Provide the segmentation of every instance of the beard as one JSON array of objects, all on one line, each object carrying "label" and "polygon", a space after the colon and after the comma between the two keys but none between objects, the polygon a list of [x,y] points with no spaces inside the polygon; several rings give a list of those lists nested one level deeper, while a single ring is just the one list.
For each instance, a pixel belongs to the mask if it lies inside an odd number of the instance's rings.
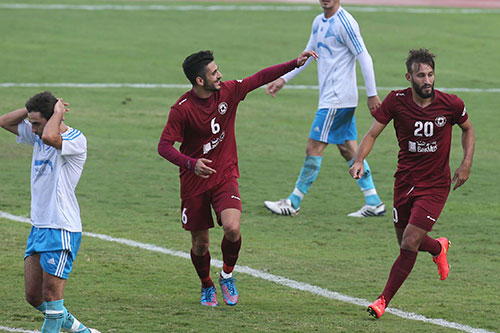
[{"label": "beard", "polygon": [[203,85],[204,89],[211,92],[216,92],[220,90],[220,85],[217,89],[215,86],[215,82],[211,83],[208,83],[206,80]]},{"label": "beard", "polygon": [[[434,96],[434,84],[430,85],[431,84],[425,84],[419,87],[416,82],[412,80],[412,86],[417,95],[423,99],[426,99]],[[423,89],[428,88],[430,87],[431,89],[429,93],[424,92]]]}]

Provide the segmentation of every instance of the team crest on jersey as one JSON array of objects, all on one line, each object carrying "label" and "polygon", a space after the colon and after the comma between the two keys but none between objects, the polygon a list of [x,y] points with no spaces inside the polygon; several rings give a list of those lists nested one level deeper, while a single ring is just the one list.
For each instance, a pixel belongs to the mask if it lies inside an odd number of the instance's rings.
[{"label": "team crest on jersey", "polygon": [[441,127],[443,127],[446,123],[447,122],[446,117],[442,116],[440,116],[436,118],[435,121],[436,126]]},{"label": "team crest on jersey", "polygon": [[227,112],[228,108],[228,104],[225,102],[221,102],[218,107],[218,110],[221,115],[223,115]]}]

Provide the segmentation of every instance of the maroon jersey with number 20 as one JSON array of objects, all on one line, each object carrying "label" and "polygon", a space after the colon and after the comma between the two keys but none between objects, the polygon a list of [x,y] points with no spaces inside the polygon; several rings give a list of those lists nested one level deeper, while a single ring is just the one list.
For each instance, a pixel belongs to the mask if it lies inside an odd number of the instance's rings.
[{"label": "maroon jersey with number 20", "polygon": [[278,78],[282,75],[294,69],[297,65],[297,59],[288,62],[266,68],[249,77],[242,80],[234,80],[221,82],[221,89],[206,99],[199,98],[193,90],[188,91],[179,98],[171,108],[167,123],[162,133],[161,140],[181,142],[180,151],[183,154],[192,158],[206,158],[212,160],[210,167],[216,170],[216,173],[205,179],[196,175],[192,170],[180,169],[181,187],[181,197],[184,199],[196,196],[210,189],[231,177],[239,177],[237,150],[234,130],[236,113],[238,104],[246,97],[247,93]]},{"label": "maroon jersey with number 20", "polygon": [[432,104],[424,108],[417,105],[413,100],[411,87],[404,90],[391,91],[378,109],[373,112],[374,119],[383,124],[387,124],[393,119],[400,150],[398,154],[398,166],[395,175],[396,183],[402,182],[419,187],[428,187],[449,186],[451,181],[449,161],[453,124],[463,124],[468,118],[467,112],[463,102],[458,96],[435,90],[435,95]]}]

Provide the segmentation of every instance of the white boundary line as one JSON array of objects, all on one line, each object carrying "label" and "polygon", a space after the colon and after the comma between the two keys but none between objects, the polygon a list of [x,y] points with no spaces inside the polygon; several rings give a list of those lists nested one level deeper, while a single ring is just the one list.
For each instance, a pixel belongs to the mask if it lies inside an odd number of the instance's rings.
[{"label": "white boundary line", "polygon": [[[0,4],[0,9],[21,9],[44,10],[69,10],[92,11],[247,11],[318,11],[318,6],[300,5],[202,5],[79,5],[57,4],[21,4]],[[402,13],[425,14],[500,14],[500,9],[448,8],[418,8],[396,7],[382,7],[351,6],[343,6],[352,12],[367,12],[371,13],[384,12]]]},{"label": "white boundary line", "polygon": [[[327,298],[343,302],[366,307],[371,303],[368,300],[352,297],[335,292],[313,285],[296,281],[280,276],[267,273],[245,266],[235,265],[235,271],[247,274],[252,276],[258,278],[285,286]],[[477,333],[494,333],[483,329],[476,328],[442,319],[435,319],[426,317],[415,313],[407,312],[394,308],[386,308],[387,312],[405,319],[420,321],[433,324],[444,327],[451,328],[466,332]],[[106,235],[87,232],[83,232],[82,235],[146,250],[170,255],[186,259],[190,259],[190,254],[183,252],[165,248],[152,244],[142,243],[122,238],[116,238]],[[31,224],[30,219],[25,217],[12,215],[12,214],[0,211],[0,218],[4,218],[13,221]],[[218,268],[222,268],[223,261],[211,259],[211,265]],[[12,331],[15,332],[37,332],[35,331]]]},{"label": "white boundary line", "polygon": [[[38,88],[42,87],[61,88],[125,88],[148,89],[155,89],[159,88],[164,89],[173,89],[177,88],[182,89],[190,89],[192,85],[186,84],[165,84],[143,83],[0,83],[0,88]],[[500,88],[466,88],[460,87],[454,88],[438,87],[437,89],[447,92],[459,92],[482,93],[500,93]],[[303,90],[317,90],[320,88],[315,85],[286,85],[284,89]],[[378,87],[379,90],[386,91],[404,89],[407,87]],[[358,89],[365,90],[365,86],[358,86]]]}]

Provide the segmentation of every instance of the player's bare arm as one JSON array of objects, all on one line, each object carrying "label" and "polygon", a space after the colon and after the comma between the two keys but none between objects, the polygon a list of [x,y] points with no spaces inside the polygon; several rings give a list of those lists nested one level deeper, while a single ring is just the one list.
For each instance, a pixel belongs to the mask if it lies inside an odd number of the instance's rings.
[{"label": "player's bare arm", "polygon": [[[281,90],[286,84],[285,80],[283,78],[279,78],[274,81],[268,84],[266,88],[266,93],[272,96],[273,97],[275,97],[277,92]],[[297,59],[297,66],[299,67],[304,65],[308,58],[312,57],[316,59],[318,59],[318,54],[314,51],[310,50],[308,51],[303,51],[299,56]]]},{"label": "player's bare arm", "polygon": [[379,107],[380,107],[381,103],[380,99],[379,99],[378,95],[374,95],[376,96],[371,96],[367,98],[367,104],[370,111],[371,112],[375,110]]},{"label": "player's bare arm", "polygon": [[363,161],[368,155],[371,151],[377,138],[384,129],[386,125],[374,120],[369,130],[365,135],[362,140],[355,154],[354,158],[354,162],[349,171],[351,175],[354,179],[359,179],[363,176],[364,170]]},{"label": "player's bare arm", "polygon": [[54,113],[47,122],[43,131],[42,137],[42,141],[46,144],[56,148],[57,149],[62,149],[62,138],[60,133],[62,128],[65,129],[66,127],[63,122],[64,120],[64,114],[70,110],[66,107],[70,104],[64,103],[60,98],[54,107]]},{"label": "player's bare arm", "polygon": [[266,92],[267,94],[273,96],[271,97],[275,97],[277,92],[281,90],[286,84],[285,80],[282,78],[278,78],[278,79],[268,84],[266,88]]},{"label": "player's bare arm", "polygon": [[21,108],[23,109],[18,109],[10,112],[1,116],[0,117],[0,126],[10,132],[16,135],[19,135],[18,130],[18,124],[22,122],[23,120],[27,118],[27,109],[25,108]]},{"label": "player's bare arm", "polygon": [[195,174],[203,178],[208,178],[211,174],[216,173],[216,170],[209,167],[207,164],[211,163],[212,161],[208,159],[204,158],[199,158],[196,163],[194,170]]},{"label": "player's bare arm", "polygon": [[472,164],[475,143],[474,130],[471,123],[470,118],[462,124],[459,124],[462,130],[462,145],[464,153],[464,157],[460,165],[455,172],[451,182],[455,184],[452,190],[455,190],[459,187],[463,185],[468,179],[470,175],[470,171]]},{"label": "player's bare arm", "polygon": [[297,66],[299,67],[303,65],[304,65],[308,58],[313,57],[314,59],[318,59],[318,56],[316,52],[312,50],[308,50],[302,52],[297,59]]}]

